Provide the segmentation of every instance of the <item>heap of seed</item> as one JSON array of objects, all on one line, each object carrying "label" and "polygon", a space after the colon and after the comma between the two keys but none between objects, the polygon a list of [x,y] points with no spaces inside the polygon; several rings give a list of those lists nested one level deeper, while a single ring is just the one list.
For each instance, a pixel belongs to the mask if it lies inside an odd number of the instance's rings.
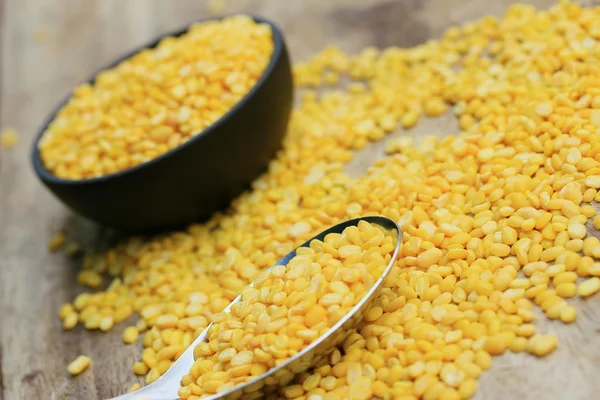
[{"label": "heap of seed", "polygon": [[[600,241],[585,228],[596,212],[589,203],[600,198],[600,10],[563,1],[546,12],[528,6],[515,4],[500,21],[490,17],[447,30],[443,37],[411,49],[367,49],[352,57],[331,46],[294,70],[298,87],[327,85],[345,74],[355,80],[342,90],[322,88],[321,96],[308,88],[294,112],[282,152],[248,193],[237,199],[227,213],[183,231],[152,239],[134,238],[108,252],[87,257],[82,282],[96,287],[104,272],[114,278],[107,290],[79,296],[63,314],[67,328],[78,321],[88,328],[106,328],[135,312],[142,316],[134,329],[143,333],[144,355],[134,368],[152,383],[202,330],[260,271],[327,226],[351,217],[379,214],[392,218],[403,226],[403,244],[389,280],[359,329],[332,356],[329,363],[301,375],[281,392],[287,398],[326,399],[352,394],[355,398],[436,399],[466,399],[474,394],[480,374],[491,366],[492,357],[508,350],[544,356],[556,349],[556,338],[536,331],[534,308],[539,307],[550,318],[573,323],[577,312],[568,298],[591,295],[600,289]],[[445,138],[425,137],[416,144],[406,137],[388,144],[390,156],[375,163],[362,178],[352,179],[340,170],[353,151],[397,128],[414,126],[422,115],[437,116],[450,109],[458,116],[461,132]]]},{"label": "heap of seed", "polygon": [[[215,315],[207,336],[208,340],[197,345],[194,350],[195,361],[188,375],[184,376],[179,394],[180,398],[194,400],[231,389],[236,386],[254,379],[302,351],[305,347],[324,334],[347,314],[364,296],[381,276],[393,253],[397,239],[376,225],[361,220],[358,225],[345,228],[342,234],[328,234],[323,241],[313,239],[308,247],[300,247],[287,265],[278,265],[264,273],[249,287],[243,289],[241,301],[232,306],[229,313],[222,312]],[[295,377],[290,373],[281,377],[279,382],[286,385]]]},{"label": "heap of seed", "polygon": [[194,25],[182,36],[163,38],[155,48],[143,50],[113,68],[101,72],[92,84],[85,83],[75,88],[72,97],[48,127],[39,143],[40,155],[45,167],[58,177],[69,179],[81,179],[111,174],[137,165],[154,158],[184,143],[220,118],[252,88],[269,63],[274,48],[270,25],[255,22],[247,16],[231,16],[218,21],[205,22]]}]

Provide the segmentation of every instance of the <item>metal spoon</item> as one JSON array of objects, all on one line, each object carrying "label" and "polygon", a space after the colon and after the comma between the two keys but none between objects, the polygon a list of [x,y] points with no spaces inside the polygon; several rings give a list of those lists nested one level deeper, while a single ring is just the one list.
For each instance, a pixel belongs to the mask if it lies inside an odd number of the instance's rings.
[{"label": "metal spoon", "polygon": [[[346,316],[339,321],[324,335],[320,337],[294,356],[255,379],[237,386],[227,391],[205,398],[209,399],[253,399],[262,398],[265,394],[274,392],[277,387],[287,384],[293,379],[295,374],[303,372],[325,360],[329,355],[352,331],[357,325],[372,302],[377,296],[385,279],[389,273],[398,254],[401,241],[401,230],[395,222],[387,218],[378,216],[370,216],[346,221],[329,228],[298,247],[308,247],[311,241],[317,239],[322,241],[329,233],[341,233],[345,228],[356,225],[361,221],[366,221],[397,232],[398,240],[392,257],[381,276],[359,302],[350,311]],[[193,352],[195,347],[201,342],[206,341],[208,332],[213,323],[211,322],[199,337],[193,342],[164,375],[151,384],[133,392],[116,397],[109,400],[174,400],[179,398],[178,393],[181,378],[188,373],[194,362]],[[295,249],[273,265],[286,265],[296,254]],[[232,305],[242,300],[240,294],[224,311],[229,312]]]}]

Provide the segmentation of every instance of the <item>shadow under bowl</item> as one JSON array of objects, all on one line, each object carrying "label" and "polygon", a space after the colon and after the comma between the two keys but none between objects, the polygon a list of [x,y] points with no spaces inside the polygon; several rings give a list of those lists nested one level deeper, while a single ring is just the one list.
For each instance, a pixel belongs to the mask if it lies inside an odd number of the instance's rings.
[{"label": "shadow under bowl", "polygon": [[[280,149],[290,115],[293,101],[293,88],[290,61],[282,33],[273,23],[265,19],[252,16],[255,22],[270,24],[274,45],[273,54],[264,72],[252,89],[221,118],[185,143],[149,161],[119,172],[89,179],[73,180],[59,178],[46,169],[41,161],[38,142],[58,112],[70,100],[71,94],[64,99],[49,116],[41,128],[32,148],[32,162],[35,173],[54,195],[75,212],[101,224],[130,232],[146,232],[177,228],[192,222],[205,220],[212,214],[227,207],[232,200],[249,187],[250,183],[266,170],[268,164]],[[120,58],[100,71],[113,67],[142,50],[155,47],[165,36],[181,36],[188,31],[188,27],[178,31],[166,34]],[[202,22],[221,19],[221,17],[197,21]],[[94,83],[95,75],[87,82]]]}]

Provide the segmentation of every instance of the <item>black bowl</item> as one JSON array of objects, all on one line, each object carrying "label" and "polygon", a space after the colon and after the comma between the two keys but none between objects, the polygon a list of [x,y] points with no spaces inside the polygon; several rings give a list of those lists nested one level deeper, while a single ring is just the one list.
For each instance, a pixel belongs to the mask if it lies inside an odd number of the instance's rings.
[{"label": "black bowl", "polygon": [[[282,34],[273,23],[262,18],[253,17],[255,21],[270,24],[274,43],[274,50],[270,61],[263,74],[252,89],[220,119],[187,142],[152,160],[120,172],[95,178],[79,180],[69,180],[56,177],[43,166],[37,144],[50,122],[69,99],[70,95],[58,105],[41,128],[32,148],[33,168],[40,179],[60,200],[77,213],[105,225],[127,231],[138,232],[161,230],[180,227],[190,222],[204,220],[216,211],[224,209],[232,199],[248,188],[250,183],[263,172],[280,147],[290,115],[293,98],[292,75],[287,51]],[[155,47],[164,36],[178,36],[187,32],[187,28],[163,36],[127,54],[103,69],[111,68],[143,49]]]}]

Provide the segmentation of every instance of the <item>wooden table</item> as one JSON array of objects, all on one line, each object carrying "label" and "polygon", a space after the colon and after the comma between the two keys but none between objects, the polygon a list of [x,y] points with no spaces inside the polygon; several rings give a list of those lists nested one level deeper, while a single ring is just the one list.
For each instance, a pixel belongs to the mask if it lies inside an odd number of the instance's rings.
[{"label": "wooden table", "polygon": [[[81,290],[74,281],[79,264],[59,254],[49,254],[45,246],[51,234],[61,229],[68,229],[92,242],[102,241],[102,231],[68,212],[41,185],[33,175],[29,163],[29,152],[36,130],[55,103],[77,83],[125,51],[167,31],[173,30],[208,15],[207,3],[203,1],[85,0],[0,0],[0,127],[16,127],[21,133],[20,143],[13,149],[0,151],[0,399],[100,399],[119,394],[136,381],[130,367],[142,347],[122,345],[121,338],[124,323],[108,334],[88,332],[81,328],[64,333],[57,317],[58,308]],[[331,42],[348,51],[356,51],[366,46],[410,46],[439,35],[446,27],[488,14],[501,15],[510,2],[503,0],[371,0],[367,1],[319,0],[287,1],[281,0],[226,0],[226,12],[251,12],[274,20],[284,29],[293,60],[302,60]],[[579,315],[576,325],[567,326],[541,318],[540,329],[560,336],[559,349],[543,361],[523,354],[495,357],[493,368],[482,377],[476,399],[553,399],[588,400],[600,397],[600,301],[599,297],[577,304]],[[429,133],[448,134],[456,132],[456,122],[449,117],[421,122],[411,134]],[[382,153],[382,143],[376,143],[358,154],[347,168],[355,176]],[[69,377],[65,366],[79,353],[90,354],[95,362],[90,371],[75,379]],[[548,6],[552,0],[535,1],[542,7]]]}]

